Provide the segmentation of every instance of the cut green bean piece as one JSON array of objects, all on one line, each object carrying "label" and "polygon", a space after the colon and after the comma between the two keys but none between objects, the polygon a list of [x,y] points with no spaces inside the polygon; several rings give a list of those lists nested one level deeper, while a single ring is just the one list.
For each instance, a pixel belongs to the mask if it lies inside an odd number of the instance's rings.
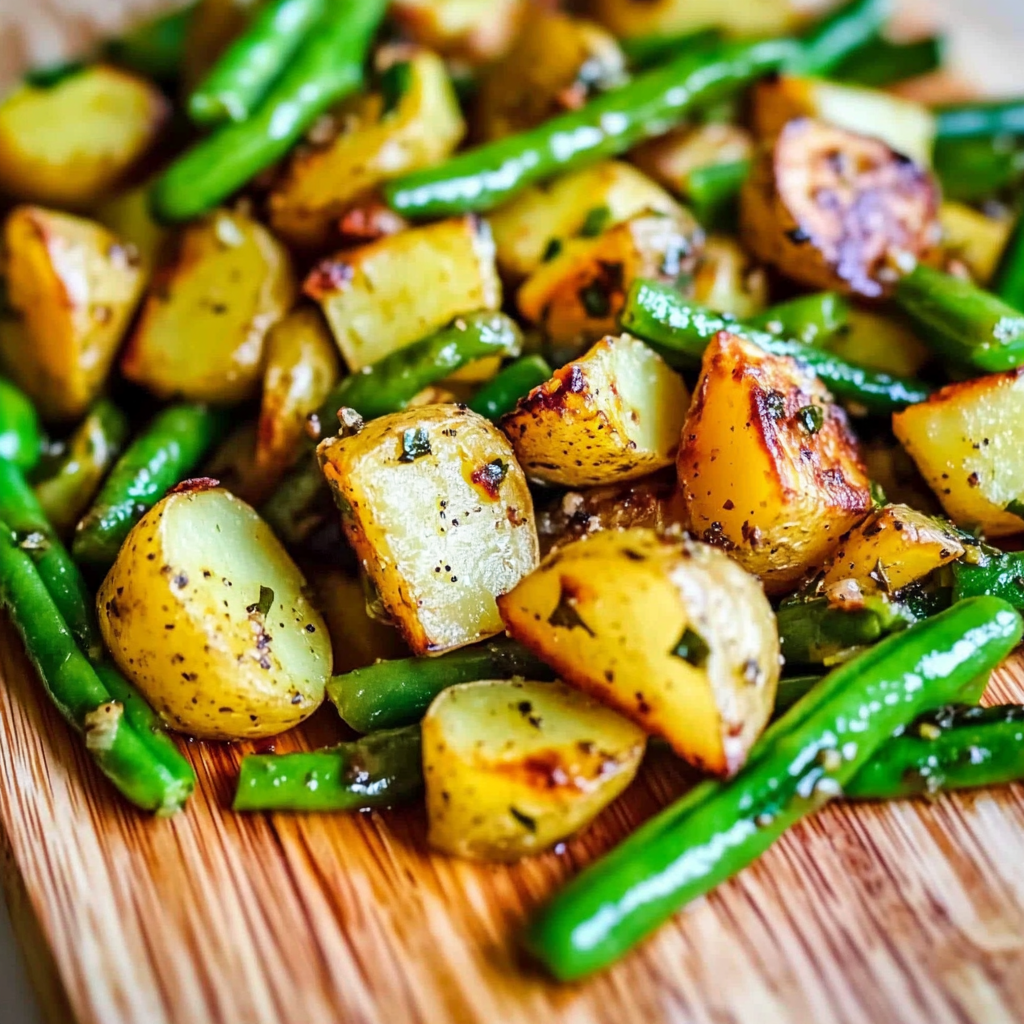
[{"label": "cut green bean piece", "polygon": [[494,421],[514,410],[519,400],[524,397],[533,389],[551,378],[553,370],[540,355],[532,354],[517,360],[502,370],[490,381],[484,384],[468,404],[470,409]]},{"label": "cut green bean piece", "polygon": [[772,307],[763,313],[744,321],[744,326],[810,345],[819,346],[830,340],[849,325],[850,305],[844,297],[834,292],[822,292],[800,297]]},{"label": "cut green bean piece", "polygon": [[867,87],[880,88],[892,85],[939,70],[944,65],[947,41],[943,36],[932,36],[906,43],[896,42],[880,37],[852,54],[835,69],[834,77],[840,81]]},{"label": "cut green bean piece", "polygon": [[854,54],[873,43],[885,27],[893,12],[893,0],[851,0],[823,18],[811,28],[801,41],[801,45],[787,63],[786,70],[795,74],[821,76],[827,76],[840,66]]},{"label": "cut green bean piece", "polygon": [[23,471],[30,471],[38,464],[42,450],[42,437],[38,417],[31,401],[17,386],[4,378],[0,378],[0,458],[9,460]]},{"label": "cut green bean piece", "polygon": [[937,137],[941,139],[972,139],[1024,134],[1024,97],[1009,100],[948,105],[938,108],[936,123]]}]

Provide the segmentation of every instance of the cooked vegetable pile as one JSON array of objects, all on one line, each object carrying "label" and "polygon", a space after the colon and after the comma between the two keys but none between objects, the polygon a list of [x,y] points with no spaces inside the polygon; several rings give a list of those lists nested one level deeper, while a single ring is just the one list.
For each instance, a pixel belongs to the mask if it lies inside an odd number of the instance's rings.
[{"label": "cooked vegetable pile", "polygon": [[[980,707],[990,675],[1021,641],[1024,596],[1024,248],[1024,100],[926,106],[920,78],[940,70],[943,40],[899,37],[885,0],[853,0],[812,21],[787,0],[588,0],[566,9],[542,0],[200,0],[72,65],[37,70],[0,102],[0,194],[3,198],[0,376],[0,596],[47,693],[117,790],[141,809],[169,815],[184,806],[196,780],[173,735],[241,743],[236,811],[356,811],[425,798],[431,847],[458,856],[503,862],[547,850],[589,824],[641,771],[649,736],[710,777],[573,880],[530,925],[526,946],[557,978],[573,979],[609,965],[681,907],[756,859],[784,830],[832,799],[892,799],[1024,778],[1024,707]],[[301,724],[327,702],[340,740],[329,750],[269,754],[263,741]]]}]

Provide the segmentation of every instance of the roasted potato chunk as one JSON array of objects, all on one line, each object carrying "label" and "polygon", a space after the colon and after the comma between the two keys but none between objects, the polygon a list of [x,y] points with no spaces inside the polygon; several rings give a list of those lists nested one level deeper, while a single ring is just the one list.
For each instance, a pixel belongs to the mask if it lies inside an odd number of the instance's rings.
[{"label": "roasted potato chunk", "polygon": [[252,508],[222,489],[178,489],[161,500],[133,529],[97,595],[97,608],[102,636],[119,668],[140,690],[171,728],[199,738],[229,740],[275,735],[300,723],[321,704],[331,666],[331,643],[324,621],[305,596],[305,580],[279,541]]},{"label": "roasted potato chunk", "polygon": [[981,529],[989,538],[1011,535],[1024,531],[1024,465],[1019,456],[1021,445],[1016,436],[1024,423],[1024,368],[946,386],[925,401],[893,415],[893,430],[953,521],[967,529]]},{"label": "roasted potato chunk", "polygon": [[21,85],[0,104],[0,191],[30,202],[79,209],[91,205],[116,186],[150,148],[169,115],[169,105],[160,91],[143,79],[111,66],[93,65],[47,88]]},{"label": "roasted potato chunk", "polygon": [[992,281],[1004,251],[1008,243],[1013,226],[1012,218],[1004,216],[991,216],[961,203],[947,201],[942,204],[939,214],[946,258],[964,264],[974,280],[984,287]]},{"label": "roasted potato chunk", "polygon": [[503,628],[494,598],[508,590],[536,565],[539,555],[531,496],[523,473],[505,436],[488,421],[461,406],[436,404],[374,419],[352,437],[326,439],[318,448],[320,463],[342,514],[342,525],[386,610],[415,654],[441,653],[499,633]]},{"label": "roasted potato chunk", "polygon": [[436,331],[460,315],[479,310],[494,310],[501,306],[502,292],[494,261],[494,243],[486,221],[468,215],[413,229],[355,249],[344,251],[321,263],[306,280],[305,293],[320,303],[350,372],[355,372],[393,352]]},{"label": "roasted potato chunk", "polygon": [[890,504],[874,511],[860,524],[841,539],[839,546],[826,568],[818,589],[835,605],[857,606],[866,596],[891,594],[930,575],[935,570],[961,557],[965,550],[957,534],[946,524],[906,505]]},{"label": "roasted potato chunk", "polygon": [[647,741],[642,731],[620,715],[564,684],[501,680],[467,683],[447,688],[435,699],[423,721],[423,756],[430,846],[453,855],[491,861],[509,861],[545,850],[585,826],[629,785],[639,768]]},{"label": "roasted potato chunk", "polygon": [[650,530],[604,532],[558,549],[498,603],[510,633],[554,667],[562,678],[620,711],[650,733],[665,737],[680,756],[709,772],[726,776],[737,772],[772,713],[781,664],[775,618],[759,583],[723,552],[696,542],[660,537]]},{"label": "roasted potato chunk", "polygon": [[679,215],[641,214],[611,228],[593,238],[577,238],[565,243],[558,254],[538,268],[520,287],[517,299],[520,314],[542,330],[551,344],[581,350],[586,344],[615,331],[626,294],[635,279],[646,278],[671,282],[691,273],[702,249],[703,234],[693,217],[684,211]]},{"label": "roasted potato chunk", "polygon": [[500,422],[515,448],[517,458],[529,476],[551,483],[577,487],[632,480],[672,464],[690,399],[684,381],[650,347],[628,335],[603,339],[577,360],[557,371],[552,379],[534,389]]},{"label": "roasted potato chunk", "polygon": [[774,140],[790,121],[802,118],[812,118],[851,132],[877,139],[925,167],[931,166],[936,130],[936,116],[923,104],[900,98],[884,91],[838,83],[808,77],[782,75],[759,83],[755,90],[751,116],[755,133],[762,139]]},{"label": "roasted potato chunk", "polygon": [[567,242],[580,236],[593,237],[608,228],[644,212],[658,212],[674,217],[683,216],[681,207],[665,190],[630,165],[619,161],[608,161],[563,176],[543,186],[533,186],[488,216],[496,246],[496,257],[501,272],[512,280],[521,280],[558,255]]},{"label": "roasted potato chunk", "polygon": [[754,142],[750,132],[739,126],[727,123],[711,123],[697,126],[684,126],[642,143],[630,152],[630,160],[656,181],[676,195],[688,196],[689,192],[689,178],[692,171],[713,165],[748,160],[754,155]]},{"label": "roasted potato chunk", "polygon": [[102,388],[145,285],[136,250],[100,225],[85,219],[32,206],[20,206],[11,211],[4,225],[6,307],[0,314],[0,361],[6,373],[32,398],[44,418],[59,420],[79,419]]},{"label": "roasted potato chunk", "polygon": [[157,222],[150,211],[149,198],[150,183],[120,191],[94,208],[93,213],[96,220],[136,250],[140,259],[140,265],[147,279],[162,261],[172,233],[167,227]]},{"label": "roasted potato chunk", "polygon": [[531,5],[525,0],[396,0],[390,6],[390,17],[415,41],[431,48],[444,56],[474,63],[485,63],[497,59],[508,50],[531,11]]},{"label": "roasted potato chunk", "polygon": [[262,374],[265,339],[268,329],[288,311],[295,298],[295,283],[288,253],[261,224],[244,214],[221,209],[183,229],[174,259],[157,272],[139,320],[120,365],[124,376],[162,398],[176,397],[221,404],[233,404],[255,397]]},{"label": "roasted potato chunk", "polygon": [[926,254],[938,241],[938,187],[928,172],[881,141],[805,118],[786,124],[772,147],[764,150],[741,194],[741,233],[746,246],[758,257],[807,287],[833,289],[870,298],[881,298],[892,288],[900,263]]},{"label": "roasted potato chunk", "polygon": [[729,237],[716,235],[708,238],[695,272],[691,290],[694,301],[715,311],[730,314],[741,320],[756,316],[768,307],[769,293],[767,275],[763,267],[757,264],[738,242]]},{"label": "roasted potato chunk", "polygon": [[813,374],[788,357],[771,356],[744,339],[722,331],[706,349],[695,395],[682,435],[676,466],[691,528],[708,541],[722,545],[747,569],[760,577],[769,594],[786,593],[809,571],[824,566],[845,534],[871,509],[870,483],[844,413]]},{"label": "roasted potato chunk", "polygon": [[734,0],[726,4],[719,0],[588,0],[585,10],[619,37],[630,38],[646,36],[671,36],[709,27],[716,27],[737,35],[779,35],[797,27],[805,17],[799,5],[792,0]]},{"label": "roasted potato chunk", "polygon": [[598,25],[557,11],[538,10],[533,13],[512,47],[503,58],[484,71],[476,100],[475,123],[477,136],[489,141],[529,129],[556,115],[581,107],[592,95],[621,83],[626,78],[625,59],[615,38]]},{"label": "roasted potato chunk", "polygon": [[460,143],[466,128],[445,65],[437,55],[424,50],[384,71],[386,88],[355,100],[337,118],[339,133],[326,141],[301,147],[292,157],[282,177],[274,187],[267,202],[272,228],[294,246],[313,248],[340,242],[339,222],[354,203],[384,181],[439,162]]}]

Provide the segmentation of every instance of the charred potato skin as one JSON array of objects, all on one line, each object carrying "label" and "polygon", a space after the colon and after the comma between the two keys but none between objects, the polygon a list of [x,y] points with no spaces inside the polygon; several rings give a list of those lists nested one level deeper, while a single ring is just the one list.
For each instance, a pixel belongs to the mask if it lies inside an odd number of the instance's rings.
[{"label": "charred potato skin", "polygon": [[942,234],[938,225],[939,190],[930,173],[879,141],[804,118],[787,123],[773,144],[764,149],[741,193],[741,236],[754,255],[807,287],[837,290],[870,299],[885,298],[897,279],[896,268],[907,259],[924,257],[937,245]]},{"label": "charred potato skin", "polygon": [[436,405],[411,409],[375,419],[354,436],[326,439],[318,448],[319,461],[341,511],[342,527],[367,575],[376,587],[386,611],[414,654],[439,654],[498,634],[503,628],[494,599],[536,566],[539,554],[532,500],[526,479],[505,436],[487,420],[458,405]]},{"label": "charred potato skin", "polygon": [[82,415],[101,390],[144,287],[144,276],[136,250],[100,225],[78,217],[31,206],[19,206],[10,213],[4,225],[4,241],[8,308],[0,320],[0,361],[11,378],[31,396],[45,419],[72,420]]},{"label": "charred potato skin", "polygon": [[[509,633],[552,666],[561,678],[632,719],[648,733],[665,737],[679,755],[700,769],[727,776],[738,770],[771,714],[781,665],[775,617],[759,583],[723,552],[694,541],[659,536],[651,530],[604,531],[549,553],[538,569],[498,601]],[[691,630],[707,646],[703,654],[688,660],[679,649]]]},{"label": "charred potato skin", "polygon": [[[871,508],[870,483],[845,415],[814,375],[789,358],[769,355],[739,337],[722,331],[705,351],[701,375],[684,429],[676,465],[690,529],[709,542],[722,545],[748,570],[761,578],[769,594],[782,594],[793,588],[807,571],[821,568],[831,556],[843,534],[863,518]],[[805,424],[820,417],[820,428],[812,433]]]}]

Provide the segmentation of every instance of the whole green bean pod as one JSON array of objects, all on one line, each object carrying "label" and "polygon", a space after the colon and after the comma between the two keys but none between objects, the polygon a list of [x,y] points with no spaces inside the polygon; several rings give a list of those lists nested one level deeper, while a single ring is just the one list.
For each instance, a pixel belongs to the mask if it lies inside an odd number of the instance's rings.
[{"label": "whole green bean pod", "polygon": [[895,42],[883,37],[879,37],[841,62],[835,70],[833,77],[842,82],[876,88],[882,88],[933,72],[941,68],[945,60],[947,41],[943,36],[931,36],[905,43]]},{"label": "whole green bean pod", "polygon": [[623,329],[650,343],[672,364],[684,368],[698,366],[705,348],[718,332],[726,330],[743,336],[768,352],[797,359],[812,370],[838,399],[859,405],[871,412],[884,413],[926,400],[931,390],[921,382],[877,372],[858,367],[832,354],[801,343],[748,327],[727,316],[717,314],[688,301],[670,287],[652,281],[637,281],[631,288],[619,320]]},{"label": "whole green bean pod", "polygon": [[308,34],[323,13],[326,0],[271,0],[258,9],[250,24],[231,44],[188,98],[189,117],[198,125],[213,126],[225,121],[242,122],[253,112],[273,82],[287,66],[304,43]]},{"label": "whole green bean pod", "polygon": [[469,409],[494,421],[514,409],[519,399],[523,398],[533,389],[551,378],[553,370],[540,355],[532,354],[519,359],[503,369],[490,381],[483,385],[468,403]]},{"label": "whole green bean pod", "polygon": [[994,280],[993,291],[1000,298],[1015,309],[1024,312],[1024,215],[1020,215],[1012,234],[1001,257]]},{"label": "whole green bean pod", "polygon": [[822,345],[848,326],[850,310],[849,302],[838,293],[827,291],[799,297],[770,308],[763,313],[744,321],[744,326],[810,345]]},{"label": "whole green bean pod", "polygon": [[972,139],[1024,134],[1024,97],[1010,100],[966,103],[946,105],[937,109],[936,126],[937,137],[941,139]]},{"label": "whole green bean pod", "polygon": [[386,0],[333,0],[307,37],[303,46],[251,116],[243,122],[225,124],[185,153],[159,179],[150,195],[154,214],[164,221],[181,221],[195,218],[229,197],[254,176],[284,156],[322,112],[359,88],[363,81],[363,66],[371,43],[386,9]]},{"label": "whole green bean pod", "polygon": [[280,755],[248,755],[242,760],[233,809],[237,811],[352,811],[393,806],[416,797],[423,789],[423,779],[420,726],[414,726],[383,731],[321,751]]},{"label": "whole green bean pod", "polygon": [[162,16],[145,21],[121,36],[107,43],[104,52],[107,58],[118,65],[141,74],[165,85],[174,83],[180,76],[189,25],[196,5],[192,3]]},{"label": "whole green bean pod", "polygon": [[115,701],[77,645],[32,560],[18,543],[8,525],[0,522],[0,605],[5,606],[45,689],[64,718],[85,737],[86,748],[99,767],[125,797],[141,808],[167,815],[179,810],[191,792],[194,780],[179,777],[154,756],[133,728],[122,705]]},{"label": "whole green bean pod", "polygon": [[215,440],[220,436],[227,421],[226,413],[195,404],[180,404],[169,407],[158,414],[144,432],[128,448],[114,466],[93,505],[77,526],[72,547],[76,560],[105,570],[114,562],[125,538],[138,520],[177,483],[187,476]]},{"label": "whole green bean pod", "polygon": [[42,451],[42,437],[37,414],[33,405],[26,395],[10,381],[0,377],[0,458],[10,460],[22,471],[29,471],[37,465]]},{"label": "whole green bean pod", "polygon": [[1021,617],[999,599],[977,597],[886,640],[830,674],[764,735],[744,769],[731,781],[705,784],[649,821],[612,852],[577,876],[534,920],[527,933],[527,947],[559,980],[577,979],[611,964],[687,903],[733,875],[763,853],[788,828],[841,792],[895,732],[929,709],[950,701],[971,680],[996,666],[1021,639]]},{"label": "whole green bean pod", "polygon": [[779,68],[797,45],[793,40],[727,43],[713,53],[687,54],[639,76],[625,86],[594,98],[580,109],[552,118],[534,129],[471,149],[436,167],[413,173],[384,185],[385,199],[394,210],[410,218],[432,218],[492,209],[528,186],[620,153],[649,137],[662,134],[693,110],[738,91],[751,82]]},{"label": "whole green bean pod", "polygon": [[486,679],[506,679],[518,676],[538,680],[554,679],[552,670],[516,641],[500,638],[433,658],[421,657],[387,660],[331,678],[327,685],[327,696],[336,707],[341,718],[356,732],[366,733],[419,722],[438,693],[452,685]]},{"label": "whole green bean pod", "polygon": [[1010,370],[1024,364],[1024,314],[971,282],[921,264],[900,279],[895,292],[895,302],[906,314],[922,339],[939,353],[961,366],[989,373]]},{"label": "whole green bean pod", "polygon": [[803,75],[827,76],[852,55],[873,43],[887,25],[893,13],[893,0],[852,0],[823,18],[810,29],[787,64],[786,71]]},{"label": "whole green bean pod", "polygon": [[93,408],[68,441],[67,448],[50,474],[35,485],[35,492],[45,516],[61,535],[73,528],[92,500],[104,477],[122,450],[129,431],[128,419],[111,401],[102,398]]}]

